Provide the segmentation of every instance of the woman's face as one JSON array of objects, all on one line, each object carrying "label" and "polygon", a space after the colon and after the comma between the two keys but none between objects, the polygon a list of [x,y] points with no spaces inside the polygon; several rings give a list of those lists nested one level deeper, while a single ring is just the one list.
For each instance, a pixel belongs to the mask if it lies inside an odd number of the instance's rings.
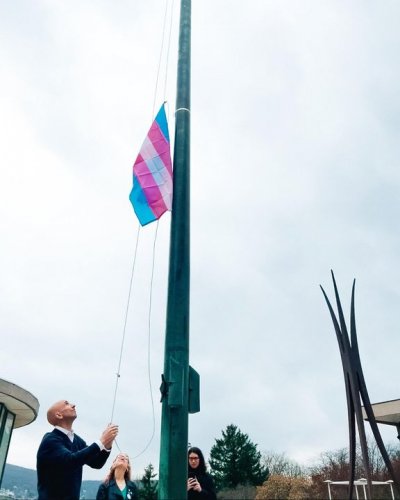
[{"label": "woman's face", "polygon": [[129,465],[129,459],[128,455],[121,453],[115,458],[113,465],[114,469],[119,468],[123,469],[124,471],[128,469]]},{"label": "woman's face", "polygon": [[188,457],[189,463],[189,464],[193,469],[198,467],[199,465],[200,460],[198,455],[196,453],[192,452],[191,451]]}]

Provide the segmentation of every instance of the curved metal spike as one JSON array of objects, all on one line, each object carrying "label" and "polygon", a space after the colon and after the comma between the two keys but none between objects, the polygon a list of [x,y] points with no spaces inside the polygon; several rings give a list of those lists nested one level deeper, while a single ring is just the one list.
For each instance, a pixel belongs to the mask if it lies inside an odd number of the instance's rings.
[{"label": "curved metal spike", "polygon": [[355,278],[353,282],[351,300],[350,325],[350,339],[347,330],[338,290],[333,271],[331,270],[339,318],[339,322],[322,286],[320,286],[326,301],[333,323],[340,351],[345,382],[346,395],[348,410],[349,440],[350,476],[349,487],[349,499],[352,500],[355,474],[356,446],[356,438],[355,425],[357,424],[362,454],[362,458],[368,484],[368,496],[372,499],[372,480],[364,422],[361,405],[362,400],[375,439],[389,473],[400,494],[400,483],[395,476],[394,469],[386,450],[375,419],[369,398],[361,364],[358,345],[355,316]]},{"label": "curved metal spike", "polygon": [[343,355],[345,348],[344,346],[342,333],[340,329],[340,327],[333,309],[331,304],[322,286],[320,284],[320,287],[324,296],[326,302],[333,322],[336,334],[339,345],[341,355]]},{"label": "curved metal spike", "polygon": [[351,315],[350,326],[351,344],[354,351],[358,353],[358,344],[356,331],[355,312],[355,284],[356,280],[354,279],[353,281],[351,299]]},{"label": "curved metal spike", "polygon": [[334,288],[335,295],[337,306],[341,330],[343,337],[346,337],[349,342],[349,340],[348,333],[346,323],[345,321],[340,299],[336,282],[333,271],[331,270],[332,277]]}]

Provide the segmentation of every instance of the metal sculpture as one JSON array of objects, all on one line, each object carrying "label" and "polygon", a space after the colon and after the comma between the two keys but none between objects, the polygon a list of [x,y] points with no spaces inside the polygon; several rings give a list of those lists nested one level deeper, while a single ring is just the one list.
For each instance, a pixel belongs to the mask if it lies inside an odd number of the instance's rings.
[{"label": "metal sculpture", "polygon": [[346,393],[348,413],[350,473],[349,484],[349,500],[353,499],[353,488],[355,475],[356,443],[355,422],[357,422],[358,431],[362,455],[363,466],[367,476],[368,497],[372,499],[372,483],[364,421],[362,412],[361,399],[377,445],[388,471],[398,490],[400,492],[399,482],[396,478],[394,470],[385,447],[377,425],[371,405],[362,369],[358,346],[356,329],[354,299],[355,287],[355,280],[353,281],[351,301],[350,330],[350,338],[347,329],[341,304],[333,271],[331,271],[338,313],[338,319],[324,290],[321,286],[334,325],[342,362]]}]

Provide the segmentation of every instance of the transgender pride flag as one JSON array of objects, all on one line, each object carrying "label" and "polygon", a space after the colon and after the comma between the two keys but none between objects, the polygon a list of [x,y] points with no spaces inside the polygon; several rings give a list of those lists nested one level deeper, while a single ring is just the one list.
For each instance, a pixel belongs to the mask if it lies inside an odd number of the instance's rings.
[{"label": "transgender pride flag", "polygon": [[173,188],[172,179],[172,168],[168,127],[164,106],[163,103],[150,129],[133,166],[133,187],[129,197],[141,225],[143,226],[160,218],[164,212],[172,209],[172,192]]}]

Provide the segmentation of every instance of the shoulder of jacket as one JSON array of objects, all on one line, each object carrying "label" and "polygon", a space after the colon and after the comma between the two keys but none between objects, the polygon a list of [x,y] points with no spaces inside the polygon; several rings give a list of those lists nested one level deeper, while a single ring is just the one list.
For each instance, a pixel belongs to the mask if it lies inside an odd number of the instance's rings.
[{"label": "shoulder of jacket", "polygon": [[111,479],[108,483],[102,482],[100,486],[99,485],[99,490],[106,490],[106,492],[109,488],[115,484],[115,483],[116,482]]},{"label": "shoulder of jacket", "polygon": [[58,429],[53,429],[53,431],[49,432],[46,433],[43,437],[42,441],[46,441],[51,440],[63,438],[63,436],[64,436],[62,432],[57,430]]},{"label": "shoulder of jacket", "polygon": [[[89,446],[85,441],[85,440],[78,435],[76,434],[74,434],[74,441],[81,444],[84,447],[91,446],[95,444],[96,443],[91,443]],[[98,445],[97,446],[98,448]]]}]

